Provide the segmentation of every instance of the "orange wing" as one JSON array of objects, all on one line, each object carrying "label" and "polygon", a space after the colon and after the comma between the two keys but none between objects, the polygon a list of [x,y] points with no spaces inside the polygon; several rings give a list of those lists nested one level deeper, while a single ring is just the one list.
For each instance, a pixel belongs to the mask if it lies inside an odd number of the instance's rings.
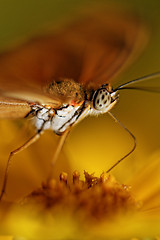
[{"label": "orange wing", "polygon": [[0,59],[0,92],[2,96],[12,97],[28,101],[37,101],[41,103],[51,102],[57,106],[68,99],[58,96],[56,92],[51,95],[45,94],[45,88],[48,83],[52,81],[67,78],[73,79],[87,88],[91,87],[98,88],[101,84],[109,82],[129,60],[129,58],[139,50],[140,46],[144,45],[144,38],[145,32],[144,27],[137,18],[125,13],[111,12],[105,10],[101,11],[95,12],[87,12],[83,14],[76,20],[67,26],[49,34],[32,39],[9,52],[1,54]]},{"label": "orange wing", "polygon": [[25,101],[14,99],[9,98],[0,96],[0,118],[24,118],[31,110],[31,109],[28,103]]}]

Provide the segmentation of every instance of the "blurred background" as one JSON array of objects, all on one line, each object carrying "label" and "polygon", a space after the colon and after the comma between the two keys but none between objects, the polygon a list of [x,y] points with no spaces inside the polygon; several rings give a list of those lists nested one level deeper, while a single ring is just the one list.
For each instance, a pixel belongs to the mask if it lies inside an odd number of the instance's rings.
[{"label": "blurred background", "polygon": [[[130,136],[107,115],[107,114],[99,117],[89,117],[85,119],[73,129],[67,140],[59,159],[56,163],[53,170],[53,175],[57,177],[61,171],[65,171],[70,174],[75,170],[79,170],[83,178],[83,170],[99,175],[127,153],[132,147],[133,142]],[[128,90],[120,92],[120,101],[112,111],[117,118],[136,136],[137,142],[137,147],[133,154],[126,159],[112,171],[118,180],[126,184],[134,175],[138,171],[148,164],[152,155],[159,151],[160,147],[160,129],[159,125],[160,119],[160,94]],[[0,50],[3,51],[8,49],[22,41],[42,31],[49,26],[53,25],[57,27],[63,22],[73,19],[77,12],[81,9],[88,8],[92,8],[97,1],[79,0],[44,0],[26,0],[22,1],[18,0],[0,0]],[[18,198],[30,192],[46,180],[50,167],[50,163],[58,138],[50,131],[44,133],[38,141],[27,149],[12,158],[12,165],[9,174],[6,197],[10,199]],[[160,70],[160,4],[159,0],[141,0],[143,1],[112,0],[112,5],[116,8],[120,8],[135,12],[136,15],[140,16],[149,29],[150,34],[148,44],[143,52],[131,66],[118,76],[115,82],[117,85],[128,81]],[[20,146],[31,134],[32,130],[28,124],[23,121],[0,120],[0,183],[2,181],[7,159],[9,152]],[[159,80],[147,82],[148,86],[153,86],[160,87],[160,78]],[[98,1],[98,4],[110,5],[110,1],[105,0],[103,1]]]}]

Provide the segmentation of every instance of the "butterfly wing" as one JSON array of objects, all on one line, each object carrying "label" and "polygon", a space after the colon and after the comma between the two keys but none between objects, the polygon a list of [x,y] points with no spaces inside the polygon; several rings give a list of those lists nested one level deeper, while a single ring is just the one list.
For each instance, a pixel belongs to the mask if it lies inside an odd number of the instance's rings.
[{"label": "butterfly wing", "polygon": [[82,32],[86,32],[88,34],[86,42],[90,43],[86,48],[84,56],[83,67],[80,76],[79,81],[86,85],[88,87],[92,87],[96,89],[103,84],[113,82],[113,78],[114,78],[128,65],[133,62],[134,58],[142,51],[147,42],[148,38],[148,32],[146,28],[139,18],[136,17],[131,14],[121,13],[117,13],[112,13],[99,15],[95,18],[91,18],[81,29]]},{"label": "butterfly wing", "polygon": [[102,10],[104,11],[88,12],[79,16],[79,18],[67,26],[56,31],[51,32],[42,36],[36,37],[7,53],[0,54],[0,96],[10,97],[12,102],[16,98],[27,102],[31,101],[43,103],[51,103],[56,107],[69,100],[66,96],[60,95],[55,92],[51,94],[46,93],[45,89],[48,84],[53,81],[58,81],[61,79],[73,79],[77,82],[81,83],[85,88],[97,88],[102,84],[110,82],[113,77],[129,62],[129,58],[133,55],[137,52],[144,41],[144,27],[138,19],[128,14]]},{"label": "butterfly wing", "polygon": [[[45,81],[48,77],[47,76],[43,78],[43,70],[45,73],[45,66],[50,60],[48,53],[44,54],[41,52],[45,50],[46,42],[44,43],[43,50],[41,51],[41,46],[37,45],[37,41],[33,40],[26,43],[6,53],[1,54],[0,59],[0,118],[19,118],[23,117],[27,115],[31,109],[29,103],[40,103],[38,104],[50,103],[54,107],[58,107],[61,103],[60,99],[55,95],[51,97],[42,89],[45,85]],[[46,64],[45,63],[45,57],[47,57]]]},{"label": "butterfly wing", "polygon": [[0,118],[22,118],[26,116],[31,110],[30,105],[25,101],[12,98],[9,98],[0,96]]}]

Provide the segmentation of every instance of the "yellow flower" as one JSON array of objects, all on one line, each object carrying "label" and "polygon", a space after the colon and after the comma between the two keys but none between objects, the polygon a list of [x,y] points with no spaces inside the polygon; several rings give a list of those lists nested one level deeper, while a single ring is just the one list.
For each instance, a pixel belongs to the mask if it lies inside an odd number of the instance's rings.
[{"label": "yellow flower", "polygon": [[78,172],[74,171],[72,182],[70,182],[66,173],[60,173],[60,180],[51,179],[48,183],[43,183],[41,188],[39,188],[23,199],[18,203],[14,203],[1,202],[1,218],[0,233],[4,235],[22,236],[27,239],[87,239],[143,239],[148,236],[148,239],[157,239],[160,234],[160,180],[159,182],[160,169],[158,169],[160,153],[156,152],[152,157],[149,165],[134,176],[130,182],[126,185],[117,182],[113,176],[103,173],[99,178],[84,172],[85,179],[81,180]]}]

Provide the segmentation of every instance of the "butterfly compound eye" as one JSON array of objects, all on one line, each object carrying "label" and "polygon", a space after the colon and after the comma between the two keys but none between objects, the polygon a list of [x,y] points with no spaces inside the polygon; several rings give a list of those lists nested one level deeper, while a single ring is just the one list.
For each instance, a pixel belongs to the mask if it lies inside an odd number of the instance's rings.
[{"label": "butterfly compound eye", "polygon": [[111,96],[109,92],[104,88],[102,88],[96,91],[94,96],[93,99],[93,105],[95,109],[100,111],[104,109],[110,105],[111,101]]}]

